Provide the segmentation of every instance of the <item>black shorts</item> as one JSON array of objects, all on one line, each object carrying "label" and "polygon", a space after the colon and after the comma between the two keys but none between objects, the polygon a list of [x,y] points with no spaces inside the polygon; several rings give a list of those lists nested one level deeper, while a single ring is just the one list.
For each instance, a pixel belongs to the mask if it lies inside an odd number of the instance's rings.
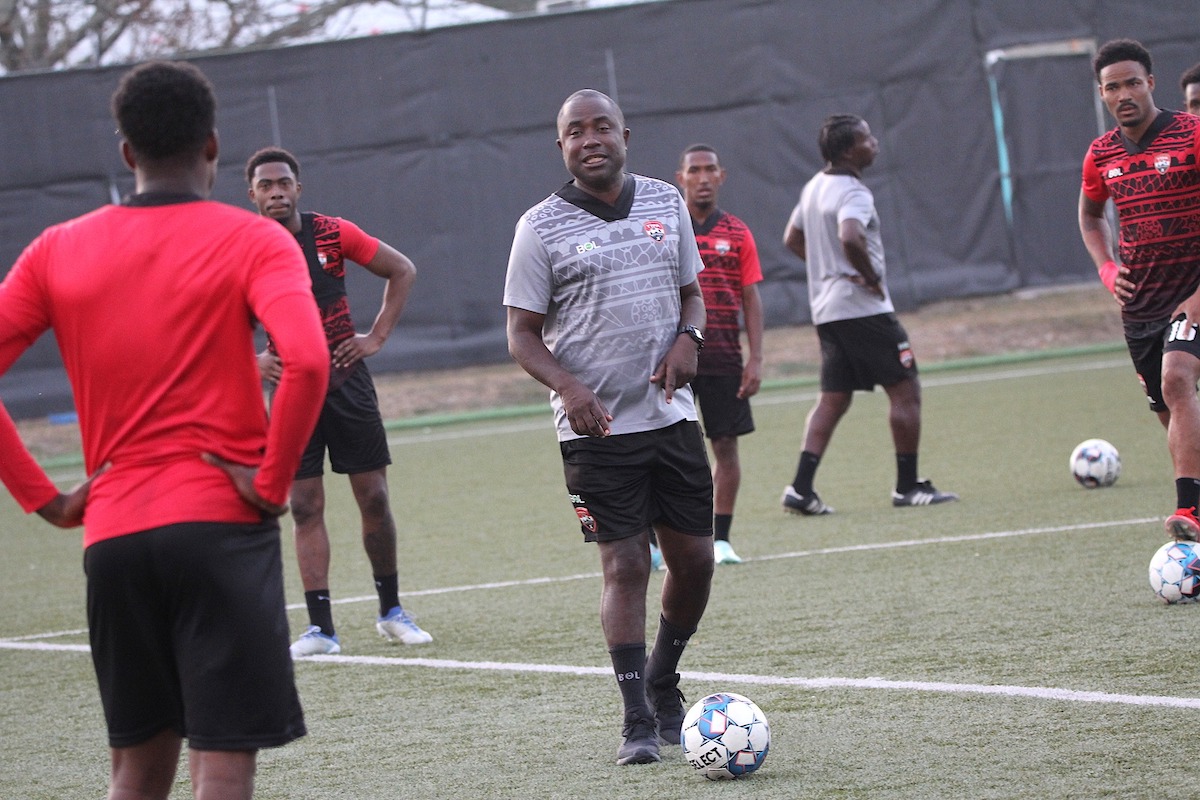
[{"label": "black shorts", "polygon": [[691,384],[703,422],[704,431],[709,439],[745,435],[755,430],[749,399],[736,396],[741,385],[741,375],[698,376],[692,379]]},{"label": "black shorts", "polygon": [[86,549],[87,610],[92,656],[112,748],[137,746],[167,728],[188,739],[190,748],[200,750],[251,750],[285,744],[307,733],[294,680],[284,596],[279,526],[274,520],[259,524],[191,523],[171,525],[97,542]]},{"label": "black shorts", "polygon": [[1162,395],[1161,384],[1163,354],[1167,352],[1184,352],[1200,359],[1200,340],[1196,325],[1177,326],[1175,322],[1183,316],[1179,315],[1173,319],[1151,322],[1124,322],[1124,332],[1128,349],[1140,382],[1149,402],[1150,408],[1155,413],[1166,411],[1167,407]]},{"label": "black shorts", "polygon": [[690,535],[705,536],[712,534],[713,487],[707,454],[698,422],[683,421],[662,429],[600,438],[589,437],[560,442],[567,490],[579,520],[585,542],[612,541],[640,534],[660,524]]},{"label": "black shorts", "polygon": [[341,474],[356,474],[373,471],[387,466],[392,463],[373,381],[365,363],[360,363],[342,385],[328,393],[313,434],[302,456],[296,479],[319,477],[323,475],[326,451],[328,451],[332,471]]},{"label": "black shorts", "polygon": [[822,391],[842,393],[859,390],[872,391],[876,385],[887,387],[917,376],[916,360],[906,332],[895,314],[888,313],[866,317],[825,323],[816,326],[821,348],[821,364],[820,387]]}]

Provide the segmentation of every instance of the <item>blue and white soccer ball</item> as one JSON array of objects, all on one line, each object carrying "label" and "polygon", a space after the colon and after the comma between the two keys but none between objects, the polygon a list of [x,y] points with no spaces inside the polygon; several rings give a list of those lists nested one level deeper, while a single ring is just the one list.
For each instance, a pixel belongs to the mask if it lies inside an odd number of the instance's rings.
[{"label": "blue and white soccer ball", "polygon": [[1070,457],[1070,467],[1075,480],[1088,489],[1112,486],[1121,474],[1121,463],[1119,454],[1116,448],[1106,440],[1096,438],[1083,441],[1075,447]]},{"label": "blue and white soccer ball", "polygon": [[1191,603],[1200,598],[1200,546],[1193,542],[1171,541],[1159,548],[1152,558],[1149,565],[1149,579],[1151,587],[1158,599],[1167,604]]},{"label": "blue and white soccer ball", "polygon": [[770,729],[766,717],[757,705],[744,696],[729,692],[721,692],[706,696],[693,705],[685,716],[682,726],[681,744],[686,759],[701,775],[710,780],[732,779],[751,773],[760,767],[767,754],[770,741]]}]

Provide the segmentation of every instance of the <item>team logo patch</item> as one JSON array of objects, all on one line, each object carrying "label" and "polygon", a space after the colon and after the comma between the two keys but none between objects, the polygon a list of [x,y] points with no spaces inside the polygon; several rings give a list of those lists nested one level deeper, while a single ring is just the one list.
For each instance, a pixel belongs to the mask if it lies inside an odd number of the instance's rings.
[{"label": "team logo patch", "polygon": [[1154,165],[1159,174],[1166,174],[1171,165],[1171,160],[1170,155],[1160,155],[1155,158]]},{"label": "team logo patch", "polygon": [[596,533],[597,529],[597,525],[596,521],[586,507],[579,506],[575,510],[577,515],[583,527],[592,533]]},{"label": "team logo patch", "polygon": [[915,362],[915,355],[912,349],[905,343],[898,352],[898,357],[901,364],[906,370],[912,368]]},{"label": "team logo patch", "polygon": [[714,247],[719,254],[724,255],[728,253],[731,249],[731,242],[725,239],[715,240]]},{"label": "team logo patch", "polygon": [[656,220],[649,220],[644,223],[644,232],[657,242],[663,241],[666,232],[663,224]]}]

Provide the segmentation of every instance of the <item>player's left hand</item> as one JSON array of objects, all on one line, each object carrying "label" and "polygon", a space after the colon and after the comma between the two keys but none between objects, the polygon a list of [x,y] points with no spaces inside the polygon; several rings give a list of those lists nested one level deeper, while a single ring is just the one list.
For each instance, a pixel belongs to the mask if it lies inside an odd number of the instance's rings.
[{"label": "player's left hand", "polygon": [[339,343],[332,353],[332,366],[339,369],[349,367],[367,357],[374,355],[382,348],[383,341],[369,334],[358,334]]},{"label": "player's left hand", "polygon": [[265,516],[275,518],[287,513],[289,507],[285,504],[281,505],[272,503],[261,496],[254,487],[254,480],[257,474],[257,468],[233,462],[211,453],[202,453],[201,457],[207,463],[225,471],[232,481],[239,496],[248,503],[262,512]]},{"label": "player's left hand", "polygon": [[665,392],[665,400],[670,404],[676,389],[687,384],[695,377],[697,369],[698,351],[695,343],[688,336],[677,336],[674,343],[650,378],[650,382],[658,384]]},{"label": "player's left hand", "polygon": [[849,280],[854,284],[862,288],[877,298],[882,300],[885,296],[881,283],[877,281],[873,283],[868,283],[865,278],[861,275],[856,274],[849,277]]},{"label": "player's left hand", "polygon": [[740,399],[745,399],[757,394],[761,386],[761,365],[756,361],[750,360],[744,365],[742,373],[741,382],[736,396]]}]

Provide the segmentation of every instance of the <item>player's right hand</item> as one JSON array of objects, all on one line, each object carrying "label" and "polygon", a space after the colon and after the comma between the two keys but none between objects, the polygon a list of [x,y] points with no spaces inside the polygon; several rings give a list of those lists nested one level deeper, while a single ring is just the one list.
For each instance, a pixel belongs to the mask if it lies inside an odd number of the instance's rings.
[{"label": "player's right hand", "polygon": [[604,405],[594,393],[581,384],[560,393],[564,410],[573,431],[581,436],[598,437],[608,436],[611,432],[609,424],[613,418]]},{"label": "player's right hand", "polygon": [[274,518],[279,517],[288,512],[288,506],[272,503],[261,496],[254,487],[254,480],[257,474],[257,468],[233,462],[211,453],[202,453],[201,458],[207,463],[225,471],[232,481],[239,496],[249,504],[262,512],[264,516]]},{"label": "player's right hand", "polygon": [[97,477],[107,471],[110,465],[106,463],[83,482],[67,493],[59,493],[54,499],[37,509],[37,514],[56,527],[67,528],[77,527],[83,523],[84,512],[92,484]]}]

